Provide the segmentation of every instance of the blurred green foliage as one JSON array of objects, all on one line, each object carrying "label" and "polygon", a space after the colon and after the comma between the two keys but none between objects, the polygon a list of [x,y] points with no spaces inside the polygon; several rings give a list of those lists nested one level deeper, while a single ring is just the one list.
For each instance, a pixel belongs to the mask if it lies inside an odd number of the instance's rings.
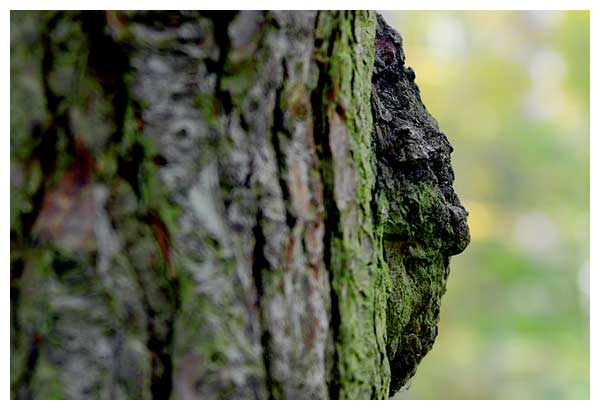
[{"label": "blurred green foliage", "polygon": [[443,300],[438,340],[420,366],[409,390],[399,393],[395,398],[432,399],[589,399],[589,11],[518,12],[500,11],[401,11],[384,13],[387,19],[402,33],[408,65],[414,67],[423,100],[454,146],[453,163],[456,176],[455,187],[470,214],[472,245],[461,255],[452,258],[447,293]]}]

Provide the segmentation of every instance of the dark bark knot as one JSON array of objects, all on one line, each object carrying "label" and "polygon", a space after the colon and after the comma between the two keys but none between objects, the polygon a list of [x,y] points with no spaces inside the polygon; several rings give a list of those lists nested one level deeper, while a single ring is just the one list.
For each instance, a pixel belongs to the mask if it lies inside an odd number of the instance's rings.
[{"label": "dark bark knot", "polygon": [[468,214],[453,189],[454,175],[450,162],[451,146],[446,136],[439,130],[437,122],[427,111],[421,100],[413,69],[406,67],[401,36],[385,23],[382,17],[378,16],[375,44],[375,57],[373,77],[372,107],[374,120],[373,139],[376,151],[376,195],[378,218],[384,229],[384,258],[389,268],[392,287],[389,294],[387,317],[387,351],[392,370],[391,395],[404,385],[415,372],[417,364],[430,349],[437,334],[440,301],[448,274],[449,256],[462,252],[469,243],[470,237],[466,218]]}]

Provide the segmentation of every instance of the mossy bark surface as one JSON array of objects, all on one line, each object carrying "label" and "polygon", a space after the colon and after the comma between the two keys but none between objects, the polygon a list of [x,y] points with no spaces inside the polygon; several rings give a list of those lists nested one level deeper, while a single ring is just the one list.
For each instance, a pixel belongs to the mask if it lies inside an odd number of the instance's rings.
[{"label": "mossy bark surface", "polygon": [[449,256],[462,251],[469,241],[466,214],[452,188],[451,146],[420,100],[412,70],[406,67],[400,36],[373,12],[241,12],[11,12],[11,391],[13,398],[164,398],[187,399],[229,398],[348,399],[388,398],[407,382],[435,339],[441,299],[448,274]]}]

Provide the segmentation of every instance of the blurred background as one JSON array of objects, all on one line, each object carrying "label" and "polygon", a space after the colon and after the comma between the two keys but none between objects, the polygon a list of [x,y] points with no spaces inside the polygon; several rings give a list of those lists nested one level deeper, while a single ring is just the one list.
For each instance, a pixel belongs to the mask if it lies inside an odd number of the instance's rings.
[{"label": "blurred background", "polygon": [[589,399],[589,12],[417,11],[384,12],[385,19],[403,35],[407,64],[415,69],[424,102],[454,146],[453,163],[456,176],[455,188],[469,212],[472,242],[464,253],[452,258],[447,293],[443,300],[438,338],[432,350],[424,359],[409,389],[395,396],[403,399]]}]

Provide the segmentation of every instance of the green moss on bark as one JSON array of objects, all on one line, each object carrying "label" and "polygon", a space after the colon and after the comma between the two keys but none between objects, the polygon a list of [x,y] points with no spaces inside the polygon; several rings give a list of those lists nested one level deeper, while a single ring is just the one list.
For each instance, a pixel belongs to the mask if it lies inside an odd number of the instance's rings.
[{"label": "green moss on bark", "polygon": [[385,348],[386,333],[385,322],[386,311],[381,302],[387,299],[386,269],[381,246],[376,235],[372,207],[372,194],[375,182],[373,153],[371,147],[372,118],[370,109],[371,81],[374,51],[375,13],[356,12],[321,14],[315,36],[324,39],[317,54],[321,60],[322,80],[321,113],[326,117],[321,119],[322,176],[331,201],[327,206],[330,234],[326,243],[330,248],[329,268],[331,277],[334,324],[335,351],[329,392],[333,398],[387,398],[390,377]]}]

